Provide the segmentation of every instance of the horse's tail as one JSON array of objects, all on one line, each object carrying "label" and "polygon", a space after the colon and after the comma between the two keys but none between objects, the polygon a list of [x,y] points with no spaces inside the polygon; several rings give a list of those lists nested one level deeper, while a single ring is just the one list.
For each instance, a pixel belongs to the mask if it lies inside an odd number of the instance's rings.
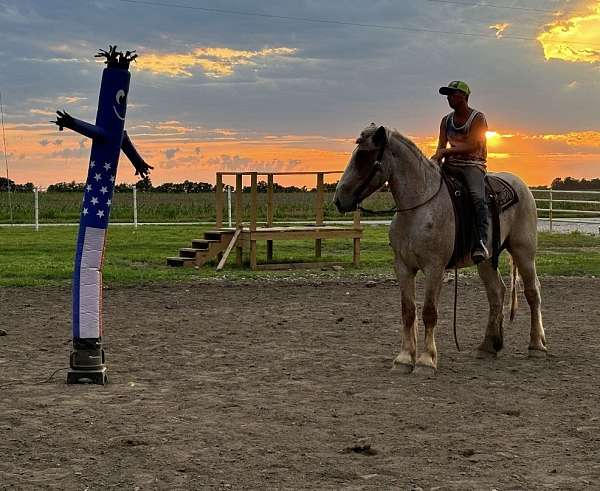
[{"label": "horse's tail", "polygon": [[511,269],[511,300],[510,321],[513,321],[515,316],[518,305],[517,292],[517,286],[518,272],[517,267],[514,260],[511,255],[510,259]]}]

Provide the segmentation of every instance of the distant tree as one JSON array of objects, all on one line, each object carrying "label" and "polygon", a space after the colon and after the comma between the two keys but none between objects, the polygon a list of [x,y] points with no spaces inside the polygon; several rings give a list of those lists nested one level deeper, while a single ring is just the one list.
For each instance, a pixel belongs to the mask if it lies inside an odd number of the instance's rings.
[{"label": "distant tree", "polygon": [[24,184],[18,184],[13,181],[9,179],[0,177],[0,192],[6,192],[10,188],[10,192],[33,192],[34,187],[33,183],[29,182]]},{"label": "distant tree", "polygon": [[54,184],[49,185],[46,192],[83,192],[84,188],[84,183],[78,183],[74,181],[69,182],[62,182]]},{"label": "distant tree", "polygon": [[9,190],[10,188],[11,192],[13,190],[15,185],[14,181],[11,180],[3,177],[0,177],[0,192],[5,192]]},{"label": "distant tree", "polygon": [[136,182],[135,185],[136,189],[140,191],[149,192],[154,190],[151,180],[147,175],[146,177]]},{"label": "distant tree", "polygon": [[584,178],[580,180],[570,177],[563,178],[556,178],[552,181],[551,185],[552,189],[559,190],[600,190],[600,178],[596,178],[588,180]]},{"label": "distant tree", "polygon": [[124,192],[132,192],[133,186],[134,185],[124,183],[120,183],[115,186],[115,191],[123,193]]},{"label": "distant tree", "polygon": [[14,188],[15,192],[33,192],[34,188],[35,187],[33,183],[29,182],[28,182],[24,184],[16,184]]},{"label": "distant tree", "polygon": [[203,182],[195,182],[187,180],[182,183],[172,183],[170,182],[164,183],[154,188],[154,191],[158,192],[171,193],[198,193],[211,192],[215,189],[211,184]]}]

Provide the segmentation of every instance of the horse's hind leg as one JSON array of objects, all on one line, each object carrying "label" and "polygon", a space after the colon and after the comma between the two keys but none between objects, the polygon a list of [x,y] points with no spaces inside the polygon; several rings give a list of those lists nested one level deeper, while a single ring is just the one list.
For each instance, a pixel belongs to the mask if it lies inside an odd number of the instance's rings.
[{"label": "horse's hind leg", "polygon": [[541,292],[540,283],[537,276],[535,261],[535,248],[529,247],[519,247],[515,244],[511,244],[510,249],[511,253],[523,282],[525,296],[529,305],[531,313],[531,320],[530,341],[529,345],[530,355],[534,356],[538,353],[544,353],[547,351],[541,311]]},{"label": "horse's hind leg", "polygon": [[494,269],[490,261],[486,261],[478,264],[478,273],[485,287],[489,304],[489,318],[484,340],[478,348],[480,354],[495,354],[503,348],[503,307],[506,288],[498,271]]}]

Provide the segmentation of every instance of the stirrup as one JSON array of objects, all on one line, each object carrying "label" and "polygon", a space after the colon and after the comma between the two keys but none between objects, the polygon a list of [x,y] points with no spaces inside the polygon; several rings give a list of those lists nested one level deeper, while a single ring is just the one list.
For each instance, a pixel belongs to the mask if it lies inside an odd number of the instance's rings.
[{"label": "stirrup", "polygon": [[478,244],[472,254],[472,259],[475,264],[478,264],[490,258],[490,254],[484,242],[480,240]]}]

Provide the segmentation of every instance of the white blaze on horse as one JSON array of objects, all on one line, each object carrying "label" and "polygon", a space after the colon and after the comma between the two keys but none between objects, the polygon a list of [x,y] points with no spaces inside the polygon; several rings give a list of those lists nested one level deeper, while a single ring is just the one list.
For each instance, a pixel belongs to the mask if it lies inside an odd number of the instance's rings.
[{"label": "white blaze on horse", "polygon": [[[438,361],[434,330],[438,319],[438,304],[445,271],[453,255],[456,228],[452,201],[438,164],[424,156],[414,143],[396,131],[372,124],[361,133],[346,169],[336,188],[334,202],[340,212],[353,211],[367,197],[378,190],[387,182],[391,191],[397,210],[389,230],[390,242],[394,252],[394,265],[400,287],[403,323],[401,350],[393,363],[408,373],[418,366],[436,370]],[[516,307],[516,286],[517,268],[523,281],[525,295],[531,311],[531,324],[529,348],[531,355],[546,353],[546,341],[542,322],[540,286],[536,271],[535,260],[537,245],[537,216],[535,200],[527,186],[520,178],[509,173],[497,173],[516,193],[519,201],[500,215],[500,242],[513,259],[511,321]],[[506,288],[499,273],[490,259],[478,264],[478,273],[485,287],[489,303],[489,319],[484,339],[478,348],[480,354],[495,356],[503,344],[503,308]],[[417,324],[415,302],[415,276],[420,269],[425,277],[423,311],[425,330],[424,349],[417,358]],[[459,261],[458,267],[472,266],[473,262],[468,255]]]}]

